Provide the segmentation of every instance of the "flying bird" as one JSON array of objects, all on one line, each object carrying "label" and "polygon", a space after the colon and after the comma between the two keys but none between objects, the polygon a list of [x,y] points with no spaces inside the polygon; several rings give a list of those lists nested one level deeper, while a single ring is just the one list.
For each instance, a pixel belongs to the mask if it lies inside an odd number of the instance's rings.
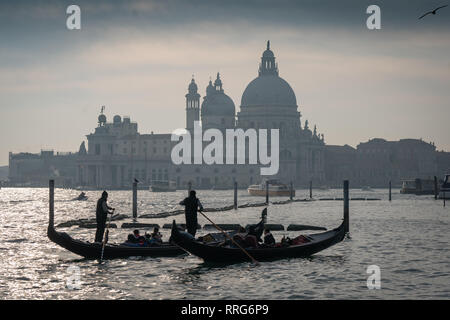
[{"label": "flying bird", "polygon": [[139,181],[135,178],[134,177],[134,182],[137,183],[139,183]]},{"label": "flying bird", "polygon": [[420,17],[417,19],[422,19],[424,17],[429,14],[431,14],[435,15],[438,10],[442,8],[449,6],[447,5],[443,5],[445,6],[441,6],[435,9],[424,14]]}]

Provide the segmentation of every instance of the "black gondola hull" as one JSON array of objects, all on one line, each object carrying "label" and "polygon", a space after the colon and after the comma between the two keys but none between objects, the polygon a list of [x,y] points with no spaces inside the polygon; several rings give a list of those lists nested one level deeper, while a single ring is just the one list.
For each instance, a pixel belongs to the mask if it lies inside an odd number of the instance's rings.
[{"label": "black gondola hull", "polygon": [[[311,241],[303,244],[286,247],[252,248],[247,248],[246,250],[256,261],[270,261],[288,258],[298,258],[307,257],[326,249],[342,241],[345,237],[344,222],[336,229],[322,233],[310,235]],[[236,263],[240,262],[251,261],[249,257],[239,248],[222,247],[203,243],[195,240],[184,234],[179,231],[174,222],[171,239],[175,243],[190,253],[201,258],[206,262],[217,263]]]},{"label": "black gondola hull", "polygon": [[[105,245],[103,256],[103,259],[125,258],[133,256],[152,257],[171,257],[180,255],[186,253],[182,249],[171,244],[165,243],[160,246],[148,247],[130,247],[122,245],[115,245],[109,244]],[[53,242],[73,253],[88,259],[100,259],[102,247],[102,243],[90,243],[74,239],[66,233],[58,232],[53,228],[49,226],[47,233],[49,239]]]}]

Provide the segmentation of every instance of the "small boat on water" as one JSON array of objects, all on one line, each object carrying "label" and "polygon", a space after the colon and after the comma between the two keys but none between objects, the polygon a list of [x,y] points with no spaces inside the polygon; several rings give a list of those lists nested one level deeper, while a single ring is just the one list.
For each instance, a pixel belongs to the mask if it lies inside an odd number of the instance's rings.
[{"label": "small boat on water", "polygon": [[444,180],[443,184],[441,186],[439,195],[439,199],[450,199],[450,174],[446,174]]},{"label": "small boat on water", "polygon": [[73,201],[84,201],[88,200],[88,198],[84,192],[82,192],[79,196],[73,199]]},{"label": "small boat on water", "polygon": [[[107,243],[104,248],[103,259],[125,258],[133,256],[156,257],[169,257],[176,256],[186,253],[181,248],[169,243],[164,243],[156,246],[144,247],[145,246],[139,247],[122,244],[113,244]],[[47,235],[50,240],[55,243],[73,253],[88,259],[100,259],[102,248],[102,243],[93,243],[72,238],[68,233],[56,231],[54,225],[54,213],[52,205],[50,203],[49,223],[47,231]]]},{"label": "small boat on water", "polygon": [[[266,183],[268,183],[268,190],[269,196],[290,196],[291,192],[290,188],[286,185],[274,179],[264,181],[260,184],[250,185],[247,190],[248,190],[249,195],[256,196],[266,196]],[[292,195],[294,198],[295,194],[295,190],[292,190]]]},{"label": "small boat on water", "polygon": [[369,186],[364,186],[360,189],[363,191],[375,191]]},{"label": "small boat on water", "polygon": [[[345,226],[348,222],[345,218],[340,226],[335,229],[325,232],[303,236],[299,236],[305,240],[301,243],[287,246],[282,246],[250,248],[245,249],[256,261],[269,261],[287,258],[296,258],[307,257],[326,249],[342,241],[345,237],[346,233]],[[219,246],[220,242],[213,242],[205,243],[195,239],[188,234],[179,230],[174,219],[172,227],[171,240],[191,254],[201,258],[206,262],[217,263],[234,263],[250,261],[250,258],[239,248],[235,247]]]},{"label": "small boat on water", "polygon": [[416,179],[412,179],[402,180],[402,187],[400,191],[401,194],[405,194],[426,195],[433,195],[435,191],[434,190],[434,180],[432,179],[422,179],[418,178]]},{"label": "small boat on water", "polygon": [[150,187],[152,192],[174,192],[177,190],[177,186],[175,181],[153,181]]}]

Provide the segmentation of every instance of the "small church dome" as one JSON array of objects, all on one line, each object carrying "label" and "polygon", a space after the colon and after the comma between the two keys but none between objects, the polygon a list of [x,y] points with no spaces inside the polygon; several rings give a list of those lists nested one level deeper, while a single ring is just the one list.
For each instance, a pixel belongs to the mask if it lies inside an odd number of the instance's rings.
[{"label": "small church dome", "polygon": [[98,122],[102,124],[106,123],[107,119],[105,115],[104,114],[100,114],[98,117]]},{"label": "small church dome", "polygon": [[116,124],[121,123],[121,116],[119,115],[115,115],[113,119],[114,124]]},{"label": "small church dome", "polygon": [[235,107],[234,103],[231,98],[227,95],[223,93],[218,93],[205,97],[201,107],[202,116],[206,115],[223,116],[229,115],[231,116],[235,116]]}]

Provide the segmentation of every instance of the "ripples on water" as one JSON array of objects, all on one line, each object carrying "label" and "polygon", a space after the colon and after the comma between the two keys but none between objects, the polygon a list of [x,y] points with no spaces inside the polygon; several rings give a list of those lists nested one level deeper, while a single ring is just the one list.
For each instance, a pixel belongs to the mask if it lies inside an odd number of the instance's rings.
[{"label": "ripples on water", "polygon": [[[450,270],[449,237],[450,207],[443,208],[441,201],[434,201],[432,196],[406,196],[395,193],[390,204],[387,200],[387,189],[368,192],[350,190],[350,197],[379,197],[383,201],[350,201],[350,226],[351,238],[307,259],[295,259],[261,263],[257,268],[245,263],[226,266],[212,266],[191,255],[171,258],[132,258],[107,261],[103,264],[82,259],[48,241],[46,234],[48,214],[48,190],[44,188],[24,189],[2,188],[0,192],[0,298],[7,299],[329,299],[425,299],[450,297]],[[297,203],[269,206],[268,223],[281,223],[286,227],[291,223],[308,224],[333,228],[342,221],[342,201],[317,201],[309,203]],[[101,192],[87,191],[88,201],[68,201],[78,195],[78,191],[56,189],[55,224],[72,219],[94,217],[95,202]],[[176,204],[185,196],[185,192],[167,193],[154,193],[139,190],[139,214],[155,213],[179,208]],[[261,208],[247,208],[234,211],[207,213],[217,223],[239,223],[244,225],[258,221]],[[232,190],[226,191],[200,191],[199,196],[207,208],[232,204]],[[111,191],[110,205],[117,208],[116,212],[131,215],[131,191]],[[381,290],[368,290],[366,269],[369,265],[378,265],[381,269]],[[71,265],[80,267],[82,285],[78,290],[67,290],[66,283]],[[63,229],[76,238],[92,241],[95,230],[75,227]],[[111,231],[110,242],[122,242],[130,230],[118,228]],[[342,190],[315,192],[315,197],[342,197]],[[248,197],[243,189],[239,194],[239,203],[261,202],[263,198]],[[140,219],[141,222],[170,223],[173,217],[161,219]],[[294,236],[295,232],[273,232],[278,240],[284,235]],[[298,197],[306,197],[309,191],[297,190]],[[163,236],[167,239],[169,231],[162,228]],[[208,223],[203,217],[199,217],[199,224]],[[181,215],[174,218],[180,221],[184,220]]]}]

